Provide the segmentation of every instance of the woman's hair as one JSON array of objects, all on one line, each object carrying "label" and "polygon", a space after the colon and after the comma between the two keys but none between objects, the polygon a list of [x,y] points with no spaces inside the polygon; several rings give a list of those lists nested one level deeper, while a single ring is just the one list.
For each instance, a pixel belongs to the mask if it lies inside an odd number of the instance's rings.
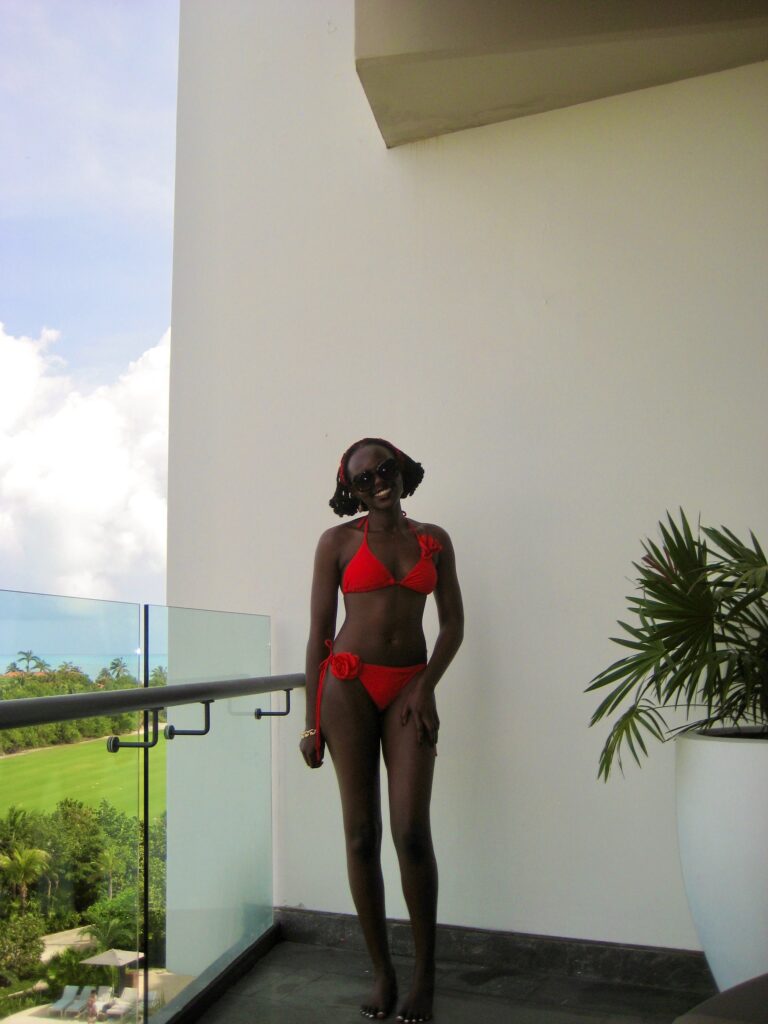
[{"label": "woman's hair", "polygon": [[336,478],[336,489],[329,503],[331,507],[338,516],[352,516],[361,510],[359,500],[352,492],[348,471],[349,460],[356,450],[366,446],[379,446],[388,449],[397,461],[403,482],[403,498],[413,494],[423,478],[424,470],[421,464],[416,462],[391,443],[381,438],[364,438],[355,442],[343,453]]}]

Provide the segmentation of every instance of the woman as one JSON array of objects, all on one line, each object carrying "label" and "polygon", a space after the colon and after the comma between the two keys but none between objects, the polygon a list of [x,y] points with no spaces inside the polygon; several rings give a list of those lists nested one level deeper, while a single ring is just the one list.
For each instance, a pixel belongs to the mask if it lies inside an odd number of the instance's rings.
[{"label": "woman", "polygon": [[[424,477],[423,468],[384,439],[365,438],[352,445],[342,456],[331,506],[339,516],[367,515],[327,530],[321,537],[316,551],[311,604],[311,626],[307,652],[307,728],[301,738],[301,751],[310,768],[321,766],[326,744],[335,767],[341,794],[350,887],[373,965],[374,989],[360,1012],[367,1018],[386,1018],[397,999],[397,986],[387,938],[380,852],[382,830],[379,783],[380,749],[387,769],[390,820],[416,947],[413,985],[396,1018],[405,1022],[431,1020],[434,987],[437,869],[432,845],[429,810],[439,724],[433,690],[462,643],[463,611],[451,539],[442,528],[409,520],[401,509],[401,498],[411,495]],[[435,593],[440,630],[432,655],[427,661],[422,619],[428,593]],[[346,618],[333,642],[339,587],[344,594]]]}]

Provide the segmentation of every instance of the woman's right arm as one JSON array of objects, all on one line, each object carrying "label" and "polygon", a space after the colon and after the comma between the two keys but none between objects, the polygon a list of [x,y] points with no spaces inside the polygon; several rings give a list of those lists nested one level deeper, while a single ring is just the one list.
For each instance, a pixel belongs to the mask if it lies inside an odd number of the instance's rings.
[{"label": "woman's right arm", "polygon": [[[334,638],[340,577],[338,547],[339,536],[338,528],[331,528],[321,536],[316,549],[311,596],[310,629],[306,655],[306,730],[316,728],[315,716],[319,669],[328,652],[324,641]],[[300,748],[306,762],[312,769],[322,765],[325,744],[321,739],[319,759],[317,753],[315,735],[301,739]]]}]

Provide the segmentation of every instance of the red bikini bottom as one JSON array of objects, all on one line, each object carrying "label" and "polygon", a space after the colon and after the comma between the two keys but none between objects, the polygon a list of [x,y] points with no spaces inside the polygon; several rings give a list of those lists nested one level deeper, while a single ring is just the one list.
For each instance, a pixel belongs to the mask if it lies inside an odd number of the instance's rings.
[{"label": "red bikini bottom", "polygon": [[329,655],[320,665],[316,704],[316,733],[315,740],[316,750],[319,756],[321,743],[320,716],[323,688],[326,675],[329,668],[335,677],[341,680],[359,679],[374,703],[380,711],[385,710],[412,678],[426,667],[426,663],[416,665],[397,667],[364,663],[358,655],[347,652],[333,653],[331,640],[326,640],[326,645],[330,651]]}]

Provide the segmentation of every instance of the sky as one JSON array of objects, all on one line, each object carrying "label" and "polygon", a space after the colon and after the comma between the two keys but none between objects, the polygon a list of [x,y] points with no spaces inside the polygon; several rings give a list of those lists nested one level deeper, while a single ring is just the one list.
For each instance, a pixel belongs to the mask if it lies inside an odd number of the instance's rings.
[{"label": "sky", "polygon": [[0,135],[4,140],[0,171],[0,485],[0,588],[152,602],[164,600],[168,383],[178,19],[178,0],[0,0]]}]

